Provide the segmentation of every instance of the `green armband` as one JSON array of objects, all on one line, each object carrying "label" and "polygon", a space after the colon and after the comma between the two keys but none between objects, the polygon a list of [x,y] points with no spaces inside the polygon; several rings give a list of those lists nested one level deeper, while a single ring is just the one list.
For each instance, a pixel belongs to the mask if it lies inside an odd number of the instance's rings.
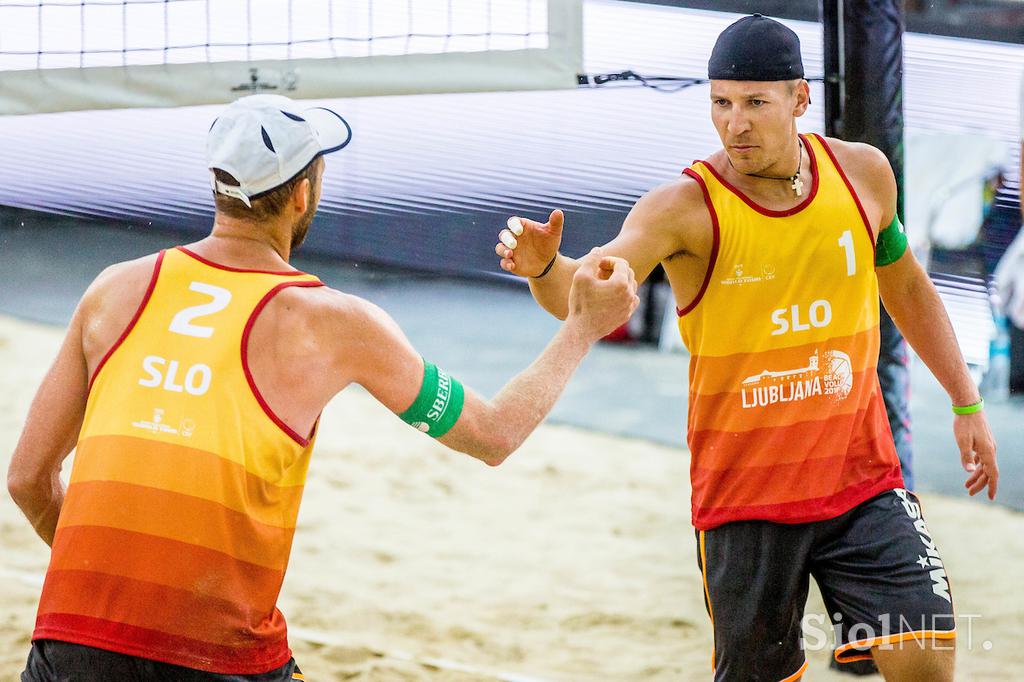
[{"label": "green armband", "polygon": [[888,226],[879,233],[875,251],[875,266],[883,266],[892,264],[902,257],[908,246],[908,242],[905,230],[897,214]]},{"label": "green armband", "polygon": [[420,392],[411,406],[399,415],[400,419],[434,438],[438,438],[446,434],[455,424],[461,414],[464,403],[464,389],[460,383],[435,365],[424,360],[424,376]]}]

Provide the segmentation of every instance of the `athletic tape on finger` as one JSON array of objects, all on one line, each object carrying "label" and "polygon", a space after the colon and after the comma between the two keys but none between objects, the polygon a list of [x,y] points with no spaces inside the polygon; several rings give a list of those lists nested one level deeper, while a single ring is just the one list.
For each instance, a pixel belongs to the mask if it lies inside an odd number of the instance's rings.
[{"label": "athletic tape on finger", "polygon": [[519,236],[523,233],[524,229],[523,223],[520,218],[516,217],[510,217],[507,221],[507,227],[514,235]]},{"label": "athletic tape on finger", "polygon": [[503,230],[499,236],[501,241],[504,245],[510,249],[515,249],[517,245],[517,241],[513,235],[508,231]]}]

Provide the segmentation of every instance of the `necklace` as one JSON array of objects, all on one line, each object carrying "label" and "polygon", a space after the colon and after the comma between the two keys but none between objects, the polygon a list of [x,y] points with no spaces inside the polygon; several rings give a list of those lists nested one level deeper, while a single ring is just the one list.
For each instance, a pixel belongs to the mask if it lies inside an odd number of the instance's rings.
[{"label": "necklace", "polygon": [[[781,177],[747,173],[746,175],[763,179],[782,180],[786,180],[790,182],[791,188],[795,193],[797,197],[801,197],[803,189],[804,183],[800,177],[802,162],[802,154],[803,146],[802,142],[798,137],[798,163],[796,171],[792,176]],[[731,160],[728,161],[732,165]]]}]

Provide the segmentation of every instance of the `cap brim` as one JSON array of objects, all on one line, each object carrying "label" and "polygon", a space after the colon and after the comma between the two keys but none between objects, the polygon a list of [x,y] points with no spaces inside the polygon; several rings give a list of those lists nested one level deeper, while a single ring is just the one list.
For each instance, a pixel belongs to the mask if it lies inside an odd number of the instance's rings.
[{"label": "cap brim", "polygon": [[340,150],[349,144],[352,138],[352,128],[345,119],[332,110],[320,107],[316,107],[302,111],[302,117],[311,124],[316,132],[322,155]]}]

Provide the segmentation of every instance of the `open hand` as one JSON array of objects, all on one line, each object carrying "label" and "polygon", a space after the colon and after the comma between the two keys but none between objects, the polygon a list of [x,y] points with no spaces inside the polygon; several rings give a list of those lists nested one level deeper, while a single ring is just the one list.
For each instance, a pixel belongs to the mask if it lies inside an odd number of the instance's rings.
[{"label": "open hand", "polygon": [[988,499],[995,499],[999,474],[996,459],[996,445],[983,411],[971,414],[954,416],[954,435],[961,454],[961,459],[964,469],[971,474],[964,485],[972,496],[988,487]]},{"label": "open hand", "polygon": [[550,215],[547,223],[540,223],[525,218],[509,217],[506,228],[501,230],[495,252],[501,258],[500,265],[505,271],[526,277],[535,277],[541,274],[556,255],[560,246],[564,216],[561,210],[555,209]]}]

